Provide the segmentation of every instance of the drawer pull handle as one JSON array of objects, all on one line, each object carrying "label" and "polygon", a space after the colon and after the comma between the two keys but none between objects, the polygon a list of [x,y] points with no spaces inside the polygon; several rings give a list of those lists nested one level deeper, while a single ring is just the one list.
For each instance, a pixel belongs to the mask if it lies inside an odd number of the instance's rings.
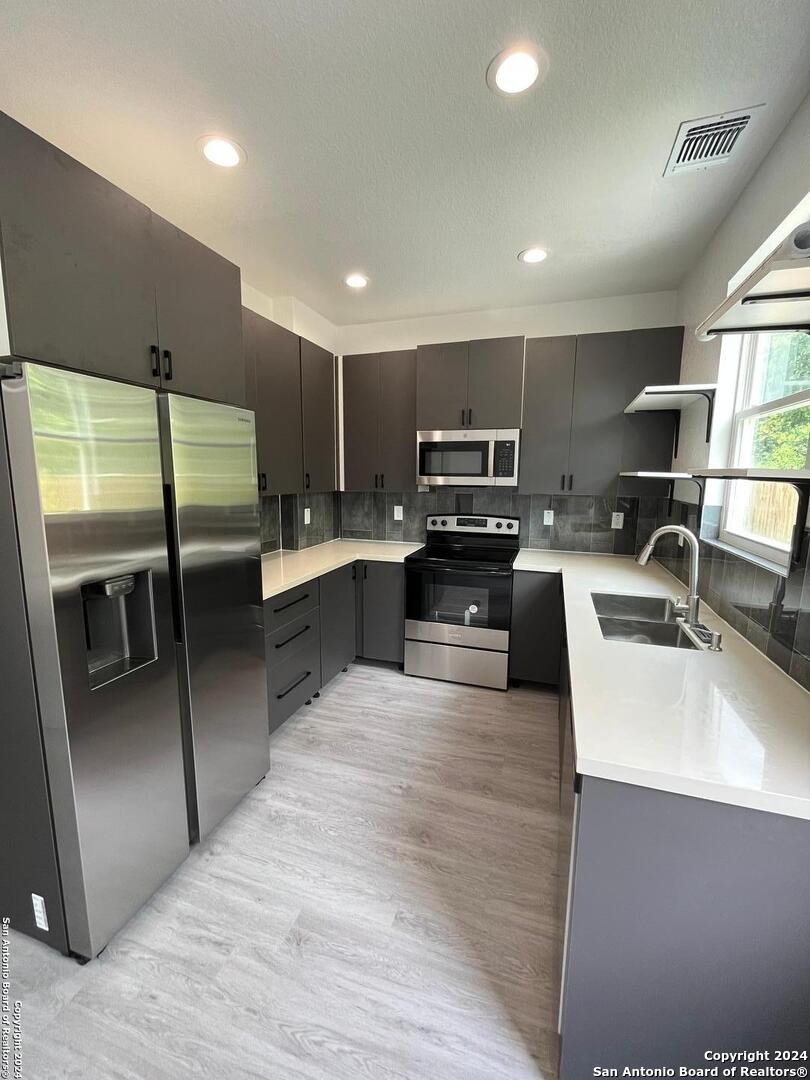
[{"label": "drawer pull handle", "polygon": [[276,614],[280,613],[305,600],[309,597],[309,594],[307,593],[280,607],[273,609],[273,613]]},{"label": "drawer pull handle", "polygon": [[279,649],[284,647],[292,642],[297,638],[311,629],[311,625],[308,625],[303,628],[282,642],[275,644],[274,648]]},{"label": "drawer pull handle", "polygon": [[306,671],[290,686],[285,690],[283,692],[276,695],[278,701],[285,697],[307,679],[313,673],[310,671]]}]

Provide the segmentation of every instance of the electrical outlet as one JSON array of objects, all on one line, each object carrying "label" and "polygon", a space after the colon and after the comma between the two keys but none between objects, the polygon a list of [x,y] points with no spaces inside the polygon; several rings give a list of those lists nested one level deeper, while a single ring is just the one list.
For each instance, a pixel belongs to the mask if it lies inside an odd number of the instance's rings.
[{"label": "electrical outlet", "polygon": [[553,525],[554,521],[554,510],[544,510],[543,517],[543,525]]},{"label": "electrical outlet", "polygon": [[305,507],[303,513],[303,522],[305,526],[311,524],[311,511],[309,507]]},{"label": "electrical outlet", "polygon": [[393,515],[395,521],[403,521],[403,505],[395,505],[393,509]]},{"label": "electrical outlet", "polygon": [[624,512],[613,512],[611,519],[611,529],[622,529],[624,526]]}]

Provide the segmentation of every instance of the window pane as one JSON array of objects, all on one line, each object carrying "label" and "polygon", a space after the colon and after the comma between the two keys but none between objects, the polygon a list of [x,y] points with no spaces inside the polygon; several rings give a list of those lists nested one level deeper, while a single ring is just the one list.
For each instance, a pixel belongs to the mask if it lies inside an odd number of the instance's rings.
[{"label": "window pane", "polygon": [[805,468],[810,436],[810,405],[803,405],[788,409],[778,410],[745,420],[741,426],[735,464],[742,466],[793,470]]},{"label": "window pane", "polygon": [[810,389],[810,335],[802,333],[782,332],[778,333],[758,333],[755,338],[752,374],[746,407],[771,401]]},{"label": "window pane", "polygon": [[764,544],[775,545],[785,550],[789,548],[797,512],[798,492],[790,485],[779,483],[737,481],[732,483],[726,527],[729,531]]}]

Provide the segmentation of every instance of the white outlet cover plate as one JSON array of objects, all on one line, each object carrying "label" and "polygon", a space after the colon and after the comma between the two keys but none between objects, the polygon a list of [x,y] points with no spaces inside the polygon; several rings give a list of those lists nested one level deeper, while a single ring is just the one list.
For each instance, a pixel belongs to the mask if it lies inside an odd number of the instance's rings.
[{"label": "white outlet cover plate", "polygon": [[393,509],[394,521],[403,521],[403,505],[395,505]]},{"label": "white outlet cover plate", "polygon": [[624,512],[613,512],[611,520],[611,529],[622,529],[624,526]]},{"label": "white outlet cover plate", "polygon": [[554,521],[554,510],[545,510],[543,514],[543,525],[553,525]]},{"label": "white outlet cover plate", "polygon": [[304,518],[303,516],[304,525],[309,525],[311,522],[311,512],[310,508],[306,507],[303,512]]}]

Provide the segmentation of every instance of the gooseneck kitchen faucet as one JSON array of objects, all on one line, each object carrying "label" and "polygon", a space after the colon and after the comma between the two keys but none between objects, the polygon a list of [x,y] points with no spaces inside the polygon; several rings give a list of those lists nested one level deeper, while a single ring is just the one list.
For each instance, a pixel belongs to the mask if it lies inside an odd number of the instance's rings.
[{"label": "gooseneck kitchen faucet", "polygon": [[648,563],[657,542],[663,535],[672,534],[681,537],[688,543],[690,550],[689,592],[685,605],[675,604],[675,610],[685,615],[689,626],[694,628],[699,622],[699,609],[700,599],[698,593],[699,571],[699,541],[693,532],[684,526],[678,525],[664,525],[654,531],[636,558],[637,563],[644,566]]}]

